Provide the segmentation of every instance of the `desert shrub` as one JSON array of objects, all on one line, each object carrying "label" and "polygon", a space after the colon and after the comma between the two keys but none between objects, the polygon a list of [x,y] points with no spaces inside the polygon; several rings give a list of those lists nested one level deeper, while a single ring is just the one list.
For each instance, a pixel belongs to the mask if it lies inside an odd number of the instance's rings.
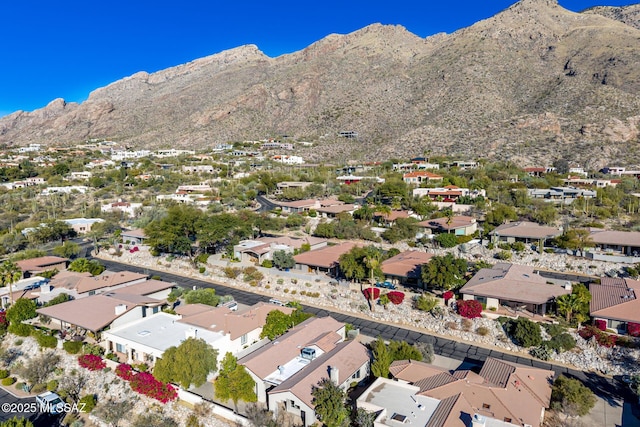
[{"label": "desert shrub", "polygon": [[4,379],[8,377],[9,375],[9,371],[5,369],[0,369],[0,379]]},{"label": "desert shrub", "polygon": [[443,293],[442,297],[446,303],[451,299],[454,297],[454,292],[450,290],[448,290]]},{"label": "desert shrub", "polygon": [[566,328],[560,325],[556,324],[544,324],[542,325],[546,332],[552,337],[554,337],[561,334],[566,332]]},{"label": "desert shrub", "polygon": [[542,339],[540,327],[537,323],[525,318],[521,317],[510,322],[511,325],[508,333],[513,340],[520,346],[525,347],[538,346],[542,344]]},{"label": "desert shrub", "polygon": [[224,275],[228,278],[235,279],[242,273],[242,269],[235,267],[225,267],[223,270]]},{"label": "desert shrub", "polygon": [[46,334],[40,331],[34,331],[32,334],[35,338],[39,345],[43,348],[56,348],[58,340],[54,337]]},{"label": "desert shrub", "polygon": [[18,390],[22,390],[25,386],[26,384],[23,382],[19,382],[15,383],[14,387]]},{"label": "desert shrub", "polygon": [[17,380],[13,377],[6,377],[1,380],[1,384],[4,386],[9,386],[15,383],[16,381]]},{"label": "desert shrub", "polygon": [[87,413],[91,412],[95,407],[97,402],[96,403],[96,399],[95,395],[91,394],[90,395],[86,395],[81,398],[78,403],[79,404],[78,406],[81,411]]},{"label": "desert shrub", "polygon": [[452,330],[457,330],[458,328],[458,326],[456,322],[450,321],[445,324],[445,326],[446,328]]},{"label": "desert shrub", "polygon": [[422,311],[429,312],[435,308],[439,304],[436,298],[432,296],[426,294],[422,294],[415,300],[414,305],[415,308]]},{"label": "desert shrub", "polygon": [[58,387],[58,381],[56,380],[51,380],[47,382],[46,387],[47,391],[56,391]]},{"label": "desert shrub", "polygon": [[594,326],[585,326],[577,333],[584,339],[589,339],[594,337],[597,343],[602,346],[610,348],[614,346],[617,341],[617,336],[608,334],[602,331],[598,328]]},{"label": "desert shrub", "polygon": [[198,270],[200,274],[204,274],[206,270],[207,269],[203,266],[199,267],[199,270]]},{"label": "desert shrub", "polygon": [[273,266],[273,262],[271,260],[267,259],[266,259],[262,262],[261,266],[265,268],[272,268]]},{"label": "desert shrub", "polygon": [[259,281],[263,279],[264,275],[255,267],[249,266],[251,267],[246,267],[243,271],[243,281],[246,282]]},{"label": "desert shrub", "polygon": [[33,386],[30,391],[33,393],[38,394],[43,392],[46,391],[47,387],[47,384],[45,383],[38,383],[34,385]]},{"label": "desert shrub", "polygon": [[519,253],[524,251],[526,249],[526,245],[522,242],[514,242],[511,246],[513,250]]},{"label": "desert shrub", "polygon": [[63,344],[63,348],[67,353],[72,354],[78,354],[81,350],[83,346],[83,342],[81,341],[65,341]]},{"label": "desert shrub", "polygon": [[481,326],[476,329],[476,333],[481,336],[485,336],[489,334],[489,330],[488,328],[484,326]]},{"label": "desert shrub", "polygon": [[446,248],[450,248],[455,247],[458,243],[457,237],[453,234],[447,233],[442,233],[437,235],[434,239],[441,247]]},{"label": "desert shrub", "polygon": [[473,322],[468,318],[466,318],[462,320],[462,329],[465,331],[469,331],[473,325]]},{"label": "desert shrub", "polygon": [[35,328],[29,325],[21,323],[11,323],[8,328],[8,331],[13,334],[18,336],[25,337],[30,336],[32,332]]},{"label": "desert shrub", "polygon": [[551,338],[551,340],[543,342],[543,346],[544,346],[559,353],[573,349],[576,345],[576,341],[569,333],[563,333]]},{"label": "desert shrub", "polygon": [[510,260],[512,257],[512,253],[509,251],[503,250],[495,255],[494,257],[497,259],[502,260]]},{"label": "desert shrub", "polygon": [[551,357],[551,350],[547,347],[543,345],[544,346],[541,346],[535,347],[530,350],[531,357],[532,356],[541,360],[546,361],[550,359]]},{"label": "desert shrub", "polygon": [[481,317],[482,305],[479,301],[475,300],[457,300],[457,306],[458,314],[465,318],[469,319],[474,318]]}]

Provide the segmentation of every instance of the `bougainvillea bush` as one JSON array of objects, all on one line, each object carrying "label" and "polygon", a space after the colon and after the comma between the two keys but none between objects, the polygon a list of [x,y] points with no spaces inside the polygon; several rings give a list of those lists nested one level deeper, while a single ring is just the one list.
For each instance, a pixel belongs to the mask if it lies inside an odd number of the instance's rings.
[{"label": "bougainvillea bush", "polygon": [[177,392],[171,384],[166,384],[157,380],[152,374],[145,372],[136,373],[130,381],[130,385],[133,390],[139,393],[158,400],[163,403],[165,403],[177,399]]},{"label": "bougainvillea bush", "polygon": [[378,288],[370,288],[372,287],[364,289],[363,293],[366,299],[369,300],[376,300],[379,298],[380,294],[380,289]]},{"label": "bougainvillea bush", "polygon": [[135,373],[134,373],[133,369],[130,365],[126,364],[123,363],[118,365],[115,370],[116,375],[121,378],[127,381],[131,381],[133,378]]},{"label": "bougainvillea bush", "polygon": [[607,328],[607,322],[604,320],[600,319],[596,319],[594,322],[595,326],[601,331],[605,331]]},{"label": "bougainvillea bush", "polygon": [[86,354],[78,357],[78,362],[80,366],[91,371],[95,371],[104,369],[106,367],[106,363],[104,361],[100,356],[91,354]]},{"label": "bougainvillea bush", "polygon": [[636,337],[640,336],[640,324],[631,322],[629,322],[627,326],[628,334],[634,337]]},{"label": "bougainvillea bush", "polygon": [[585,326],[577,333],[584,339],[590,339],[591,337],[595,337],[597,343],[601,346],[609,348],[615,346],[617,341],[617,336],[604,332],[595,326]]},{"label": "bougainvillea bush", "polygon": [[453,291],[449,290],[445,291],[442,296],[445,302],[445,304],[451,299],[455,296],[454,295]]},{"label": "bougainvillea bush", "polygon": [[482,309],[482,305],[479,301],[475,300],[457,300],[457,306],[458,314],[465,318],[471,319],[474,318],[481,317]]},{"label": "bougainvillea bush", "polygon": [[398,305],[402,303],[404,299],[405,294],[403,292],[395,291],[391,291],[386,294],[389,299],[389,301],[395,305]]}]

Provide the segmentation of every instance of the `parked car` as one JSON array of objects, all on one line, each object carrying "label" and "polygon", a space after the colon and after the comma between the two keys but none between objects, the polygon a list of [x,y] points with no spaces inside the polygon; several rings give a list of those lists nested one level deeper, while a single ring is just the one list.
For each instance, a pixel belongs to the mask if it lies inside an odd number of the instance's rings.
[{"label": "parked car", "polygon": [[273,298],[269,300],[269,303],[281,306],[285,306],[287,304],[277,299]]},{"label": "parked car", "polygon": [[392,282],[386,281],[384,282],[378,282],[376,283],[376,287],[394,290],[396,287]]},{"label": "parked car", "polygon": [[238,304],[236,301],[232,300],[225,303],[221,304],[221,306],[229,308],[232,311],[237,311],[238,309]]},{"label": "parked car", "polygon": [[36,401],[39,405],[42,411],[44,411],[55,414],[63,412],[64,407],[64,403],[58,394],[48,391],[43,393],[36,396]]}]

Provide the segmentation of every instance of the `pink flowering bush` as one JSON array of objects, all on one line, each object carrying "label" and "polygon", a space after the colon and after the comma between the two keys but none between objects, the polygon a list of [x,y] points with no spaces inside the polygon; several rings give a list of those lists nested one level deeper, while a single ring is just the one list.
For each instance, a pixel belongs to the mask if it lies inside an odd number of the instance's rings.
[{"label": "pink flowering bush", "polygon": [[636,337],[640,336],[640,324],[631,322],[629,322],[627,326],[628,334],[634,337]]},{"label": "pink flowering bush", "polygon": [[78,357],[78,362],[80,366],[91,371],[96,371],[104,369],[106,367],[106,363],[104,361],[100,356],[91,354],[86,354]]},{"label": "pink flowering bush", "polygon": [[455,296],[454,295],[453,291],[449,290],[448,290],[443,293],[443,298],[445,302],[445,304],[451,299]]},{"label": "pink flowering bush", "polygon": [[364,297],[368,300],[376,300],[379,298],[380,294],[380,289],[378,288],[371,288],[371,287],[363,290]]},{"label": "pink flowering bush", "polygon": [[130,381],[133,379],[134,375],[133,369],[130,365],[122,363],[117,366],[115,370],[116,375],[126,381]]},{"label": "pink flowering bush", "polygon": [[388,293],[387,292],[387,296],[391,302],[391,303],[395,305],[402,304],[402,301],[404,301],[404,293],[397,291],[392,291]]},{"label": "pink flowering bush", "polygon": [[610,348],[616,345],[617,341],[617,336],[612,334],[608,334],[604,332],[597,327],[588,325],[582,328],[578,333],[583,339],[589,339],[594,336],[596,341],[600,346]]},{"label": "pink flowering bush", "polygon": [[166,384],[159,381],[151,374],[146,372],[136,373],[130,381],[130,385],[133,390],[139,393],[158,400],[163,403],[175,400],[178,397],[177,392],[171,384]]},{"label": "pink flowering bush", "polygon": [[457,300],[457,306],[458,314],[465,318],[471,319],[481,317],[482,309],[482,305],[479,301],[475,300]]},{"label": "pink flowering bush", "polygon": [[594,323],[597,328],[601,331],[605,331],[607,328],[607,322],[604,320],[600,319],[596,319]]}]

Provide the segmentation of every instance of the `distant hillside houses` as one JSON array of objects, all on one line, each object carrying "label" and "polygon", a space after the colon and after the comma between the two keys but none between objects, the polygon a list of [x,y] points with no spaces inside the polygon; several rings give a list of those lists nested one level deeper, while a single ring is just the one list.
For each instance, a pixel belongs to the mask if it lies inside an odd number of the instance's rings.
[{"label": "distant hillside houses", "polygon": [[299,156],[287,155],[276,155],[271,157],[273,161],[285,164],[301,164],[305,163],[303,158]]},{"label": "distant hillside houses", "polygon": [[90,189],[86,186],[67,186],[63,187],[49,187],[42,190],[41,195],[44,196],[48,196],[52,194],[59,193],[63,193],[70,194],[74,192],[78,192],[79,193],[84,194]]},{"label": "distant hillside houses", "polygon": [[467,188],[462,188],[452,185],[444,187],[430,188],[414,188],[412,193],[414,197],[428,197],[432,200],[450,201],[456,201],[462,197],[469,197],[473,199],[480,197],[486,197],[486,191],[482,189],[471,190]]},{"label": "distant hillside houses", "polygon": [[117,161],[121,161],[129,159],[135,159],[147,157],[151,155],[151,150],[138,150],[134,151],[122,150],[113,150],[110,155],[111,160]]},{"label": "distant hillside houses", "polygon": [[16,181],[8,183],[1,183],[0,185],[3,186],[9,190],[20,188],[24,188],[26,187],[46,184],[45,178],[39,177],[31,177],[29,178],[25,178],[24,180]]},{"label": "distant hillside houses", "polygon": [[169,149],[165,149],[163,150],[157,150],[154,155],[154,156],[159,158],[172,157],[177,157],[183,155],[195,155],[195,151],[193,150],[185,150]]},{"label": "distant hillside houses", "polygon": [[136,211],[142,208],[142,203],[135,203],[125,202],[119,199],[117,202],[101,205],[101,212],[109,213],[116,212],[120,212],[126,214],[130,218],[134,218],[136,214]]},{"label": "distant hillside houses", "polygon": [[546,202],[562,204],[569,204],[578,198],[595,198],[597,195],[596,191],[571,187],[553,187],[546,189],[529,189],[527,190],[529,197],[536,199],[544,199]]}]

